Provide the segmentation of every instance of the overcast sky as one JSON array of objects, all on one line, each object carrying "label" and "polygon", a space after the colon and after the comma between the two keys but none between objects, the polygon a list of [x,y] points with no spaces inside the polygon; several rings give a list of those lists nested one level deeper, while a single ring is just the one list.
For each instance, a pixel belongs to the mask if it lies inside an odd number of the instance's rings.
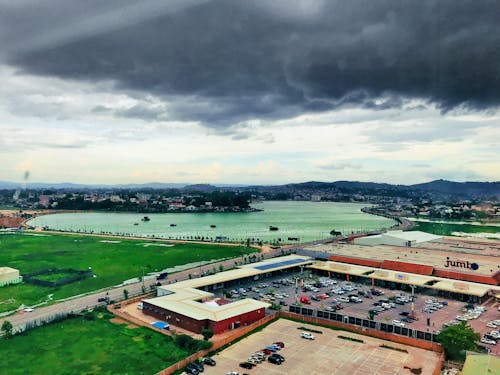
[{"label": "overcast sky", "polygon": [[500,181],[500,1],[438,0],[434,1],[330,0],[85,0],[0,0],[0,181],[21,181],[27,169],[33,182],[126,183],[162,182],[272,184],[307,181],[353,180],[411,184],[441,178],[459,181]]}]

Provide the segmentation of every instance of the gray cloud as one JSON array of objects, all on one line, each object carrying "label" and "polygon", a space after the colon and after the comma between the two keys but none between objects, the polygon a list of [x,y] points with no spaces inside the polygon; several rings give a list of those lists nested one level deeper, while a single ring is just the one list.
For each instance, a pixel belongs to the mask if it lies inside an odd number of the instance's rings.
[{"label": "gray cloud", "polygon": [[361,169],[363,165],[359,164],[350,162],[328,162],[320,165],[318,167],[325,170],[337,170],[356,169]]},{"label": "gray cloud", "polygon": [[165,2],[149,1],[137,5],[131,1],[101,1],[72,2],[53,0],[43,4],[13,3],[4,7],[0,15],[0,40],[4,46],[3,58],[10,64],[30,73],[95,82],[103,80],[114,82],[115,89],[158,97],[165,102],[165,109],[138,107],[115,111],[116,116],[161,120],[166,119],[199,121],[214,127],[229,127],[253,118],[288,118],[304,112],[319,112],[348,105],[354,105],[374,109],[400,108],[407,98],[421,98],[445,111],[458,107],[473,110],[498,107],[500,100],[500,4],[496,1],[458,1],[453,0],[389,1],[354,0],[350,1],[262,1],[252,2],[228,0],[212,1],[191,1],[181,7],[178,1]]}]

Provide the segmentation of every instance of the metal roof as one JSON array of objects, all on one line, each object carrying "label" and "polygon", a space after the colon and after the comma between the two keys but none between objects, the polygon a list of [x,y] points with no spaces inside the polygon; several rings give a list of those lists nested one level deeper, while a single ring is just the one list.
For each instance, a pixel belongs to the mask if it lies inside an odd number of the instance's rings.
[{"label": "metal roof", "polygon": [[419,286],[434,289],[477,296],[483,296],[490,291],[500,294],[500,287],[484,284],[423,275],[362,266],[342,263],[329,261],[324,262],[322,261],[308,267],[309,268],[317,269],[351,275],[355,275],[368,278]]},{"label": "metal roof", "polygon": [[300,265],[305,265],[310,264],[314,261],[310,257],[293,255],[269,259],[261,262],[244,265],[236,269],[218,273],[214,275],[187,280],[159,287],[166,295],[158,297],[147,299],[143,301],[158,307],[198,320],[208,319],[214,321],[219,321],[263,308],[268,308],[270,304],[252,299],[247,298],[226,304],[216,306],[213,304],[204,302],[213,297],[213,293],[208,292],[198,289],[208,285],[213,285],[243,278],[267,273],[273,271],[294,267]]},{"label": "metal roof", "polygon": [[265,264],[259,266],[255,266],[254,268],[262,271],[270,271],[274,269],[278,269],[284,267],[282,266],[294,265],[302,263],[304,263],[304,259],[300,258],[298,259],[291,259],[275,263]]},{"label": "metal roof", "polygon": [[9,267],[0,267],[0,274],[10,274],[14,273],[18,275],[19,274],[19,270]]}]

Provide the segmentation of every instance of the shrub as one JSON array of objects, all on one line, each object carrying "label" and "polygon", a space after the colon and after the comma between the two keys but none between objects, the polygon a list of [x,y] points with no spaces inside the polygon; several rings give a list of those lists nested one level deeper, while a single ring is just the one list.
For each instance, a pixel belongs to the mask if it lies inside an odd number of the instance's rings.
[{"label": "shrub", "polygon": [[201,333],[203,336],[204,340],[209,340],[214,335],[214,331],[213,330],[209,328],[204,328],[206,329],[202,329]]}]

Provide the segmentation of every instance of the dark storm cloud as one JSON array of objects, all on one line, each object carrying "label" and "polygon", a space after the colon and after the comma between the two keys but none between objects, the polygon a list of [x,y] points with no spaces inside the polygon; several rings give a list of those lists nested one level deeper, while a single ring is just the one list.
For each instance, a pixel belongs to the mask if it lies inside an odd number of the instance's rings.
[{"label": "dark storm cloud", "polygon": [[[380,1],[362,0],[340,1],[244,1],[222,0],[205,2],[190,1],[182,10],[175,1],[171,10],[168,2],[146,1],[139,8],[127,1],[85,2],[52,1],[44,5],[10,5],[0,11],[0,31],[9,31],[3,36],[5,61],[30,73],[89,81],[104,80],[115,82],[115,89],[141,92],[161,98],[169,105],[166,110],[137,107],[115,113],[120,116],[201,121],[212,126],[226,126],[254,118],[284,118],[305,112],[318,112],[347,105],[378,109],[400,107],[404,99],[419,98],[435,104],[444,111],[460,106],[474,110],[497,107],[500,101],[500,2],[443,0],[427,1]],[[134,23],[133,14],[139,14]]]}]

